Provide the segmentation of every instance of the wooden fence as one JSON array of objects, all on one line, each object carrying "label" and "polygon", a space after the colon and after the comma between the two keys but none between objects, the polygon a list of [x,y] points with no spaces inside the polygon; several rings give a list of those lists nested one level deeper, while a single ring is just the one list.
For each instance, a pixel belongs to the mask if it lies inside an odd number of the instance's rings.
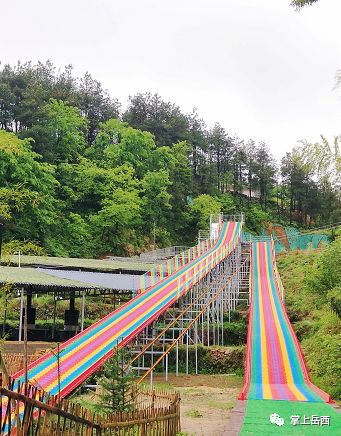
[{"label": "wooden fence", "polygon": [[[2,351],[1,356],[6,367],[8,375],[10,376],[14,374],[20,370],[24,368],[24,354],[22,353],[9,353],[3,352]],[[29,364],[34,361],[38,359],[45,351],[41,351],[43,352],[37,352],[33,354],[28,354],[27,359],[27,363]]]},{"label": "wooden fence", "polygon": [[175,436],[180,430],[180,398],[178,393],[162,392],[157,390],[139,389],[135,399],[135,409],[130,412],[122,412],[103,416],[65,399],[59,399],[55,396],[49,396],[35,387],[22,385],[13,390],[14,384],[12,380],[8,388],[0,388],[0,411],[1,435],[34,436],[47,435],[52,436],[95,436]]}]

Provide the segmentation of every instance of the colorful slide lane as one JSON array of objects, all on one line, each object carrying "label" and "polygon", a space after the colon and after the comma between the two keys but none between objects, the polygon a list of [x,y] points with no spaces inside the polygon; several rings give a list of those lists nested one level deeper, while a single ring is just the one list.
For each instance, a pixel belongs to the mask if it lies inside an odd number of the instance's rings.
[{"label": "colorful slide lane", "polygon": [[[112,355],[114,347],[122,347],[139,334],[142,330],[162,313],[221,261],[228,256],[238,243],[241,235],[241,222],[224,222],[222,226],[219,236],[215,244],[204,253],[177,270],[170,276],[163,279],[119,308],[68,341],[60,347],[59,361],[60,369],[60,394],[64,397],[78,386],[108,358]],[[55,396],[58,392],[58,385],[57,358],[51,352],[29,365],[28,376],[29,381]],[[22,371],[14,375],[14,379],[23,381],[24,377]]]},{"label": "colorful slide lane", "polygon": [[273,241],[251,243],[251,267],[250,282],[252,303],[250,311],[244,384],[239,400],[247,400],[243,422],[240,435],[276,434],[315,435],[330,434],[341,434],[341,415],[331,405],[326,403],[332,402],[330,396],[312,384],[298,341],[289,320],[280,295],[280,286],[277,280],[278,276],[275,261]]},{"label": "colorful slide lane", "polygon": [[330,397],[311,383],[301,350],[297,339],[289,320],[281,298],[275,272],[275,261],[273,245],[271,241],[252,243],[251,281],[252,305],[250,314],[247,351],[245,384],[240,399],[266,399],[316,402],[330,402]]}]

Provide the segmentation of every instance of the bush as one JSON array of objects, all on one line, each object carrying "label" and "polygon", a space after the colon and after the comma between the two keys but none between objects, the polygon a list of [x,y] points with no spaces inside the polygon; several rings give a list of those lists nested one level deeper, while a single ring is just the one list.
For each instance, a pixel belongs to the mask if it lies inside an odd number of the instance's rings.
[{"label": "bush", "polygon": [[25,241],[13,240],[12,241],[5,243],[3,249],[4,255],[10,256],[19,251],[23,255],[42,256],[46,256],[46,250],[34,242],[26,240]]},{"label": "bush", "polygon": [[223,374],[231,372],[241,372],[244,366],[245,356],[245,345],[240,347],[211,347],[201,363],[202,367],[201,373],[203,371],[210,374]]},{"label": "bush", "polygon": [[307,320],[299,321],[294,324],[294,329],[296,334],[299,341],[301,341],[304,339],[309,337],[318,331],[318,326],[316,322],[317,321]]},{"label": "bush", "polygon": [[335,334],[326,334],[322,328],[319,332],[310,338],[302,342],[302,346],[306,359],[312,380],[315,383],[322,389],[329,393],[334,399],[341,399],[341,379],[336,375],[341,374],[340,346],[341,340],[341,333]]},{"label": "bush", "polygon": [[247,333],[247,328],[248,328],[246,323],[236,322],[232,322],[230,323],[225,323],[223,324],[224,334],[224,344],[227,345],[241,345],[246,343]]},{"label": "bush", "polygon": [[327,297],[328,300],[333,311],[341,318],[341,286],[337,286],[332,289],[332,290],[328,292]]},{"label": "bush", "polygon": [[319,289],[324,292],[330,290],[335,287],[341,285],[341,261],[340,263],[341,255],[341,238],[339,235],[332,244],[329,245],[323,253],[321,257],[320,261],[317,266],[317,271],[318,273],[315,281],[315,285],[318,285]]},{"label": "bush", "polygon": [[[241,373],[243,372],[245,357],[245,346],[233,347],[209,347],[198,345],[198,369],[200,374],[223,374],[232,372]],[[179,372],[186,372],[186,347],[180,344],[178,354]],[[189,346],[189,373],[195,373],[195,347],[192,345]],[[176,358],[176,354],[175,349],[173,349],[169,354],[169,371],[175,372]],[[161,370],[161,365],[157,368]]]},{"label": "bush", "polygon": [[341,399],[341,381],[337,375],[341,373],[341,363],[339,347],[341,342],[341,322],[340,318],[341,306],[341,299],[340,295],[341,287],[341,239],[339,236],[333,243],[320,254],[316,252],[289,253],[278,258],[278,264],[284,286],[286,290],[286,304],[288,313],[298,337],[301,342],[308,368],[313,382],[328,393],[335,399]]}]

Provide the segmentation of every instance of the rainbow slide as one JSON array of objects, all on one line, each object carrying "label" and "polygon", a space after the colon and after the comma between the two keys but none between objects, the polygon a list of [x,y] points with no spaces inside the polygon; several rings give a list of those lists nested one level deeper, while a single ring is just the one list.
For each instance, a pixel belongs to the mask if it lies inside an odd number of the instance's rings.
[{"label": "rainbow slide", "polygon": [[[61,345],[59,354],[60,376],[60,393],[63,398],[75,389],[107,359],[111,356],[115,347],[122,347],[134,338],[148,325],[215,267],[222,260],[227,257],[239,242],[241,234],[241,222],[224,222],[221,226],[219,236],[214,244],[204,252],[186,264],[180,267],[171,275],[164,278],[117,309],[102,319]],[[28,378],[31,383],[54,395],[58,393],[57,357],[51,353],[50,352],[28,366]],[[12,376],[16,381],[24,382],[23,370]]]},{"label": "rainbow slide", "polygon": [[298,401],[329,402],[331,397],[311,383],[306,365],[297,339],[289,320],[282,301],[280,297],[279,284],[276,278],[275,267],[274,247],[272,242],[257,242],[252,244],[251,255],[251,291],[252,305],[250,314],[247,349],[245,384],[240,398],[286,400]]},{"label": "rainbow slide", "polygon": [[329,395],[317,387],[311,382],[301,349],[288,317],[280,295],[281,285],[276,266],[273,241],[253,242],[251,248],[251,266],[250,279],[251,301],[247,345],[246,364],[243,388],[239,400],[247,400],[243,423],[240,434],[291,434],[304,435],[316,434],[320,435],[326,433],[341,434],[341,415],[329,405],[332,401]]}]

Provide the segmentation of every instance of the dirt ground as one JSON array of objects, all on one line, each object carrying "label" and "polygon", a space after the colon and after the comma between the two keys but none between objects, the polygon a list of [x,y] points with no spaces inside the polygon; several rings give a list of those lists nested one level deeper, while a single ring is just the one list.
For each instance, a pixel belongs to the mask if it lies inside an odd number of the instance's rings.
[{"label": "dirt ground", "polygon": [[154,381],[156,386],[168,387],[172,387],[179,391],[181,395],[181,429],[183,435],[194,436],[221,436],[227,425],[231,409],[235,406],[238,395],[242,386],[243,381],[242,377],[231,375],[181,375],[177,376],[170,374],[166,383],[164,376],[155,376]]}]

